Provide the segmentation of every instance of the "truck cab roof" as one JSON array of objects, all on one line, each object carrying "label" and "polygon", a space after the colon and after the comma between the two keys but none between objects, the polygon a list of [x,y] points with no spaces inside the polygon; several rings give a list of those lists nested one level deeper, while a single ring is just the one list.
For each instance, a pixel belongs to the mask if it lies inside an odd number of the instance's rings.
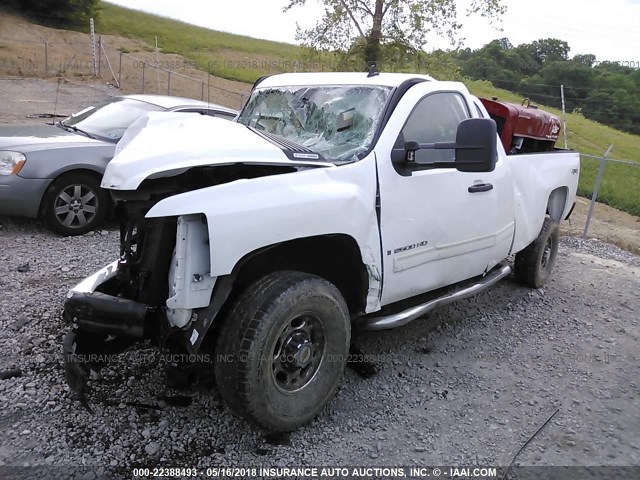
[{"label": "truck cab roof", "polygon": [[367,72],[321,72],[319,73],[292,73],[278,74],[266,77],[258,83],[260,88],[267,87],[321,85],[367,85],[397,87],[405,81],[409,79],[416,78],[424,79],[426,81],[437,81],[429,75],[401,73],[381,73],[369,77]]}]

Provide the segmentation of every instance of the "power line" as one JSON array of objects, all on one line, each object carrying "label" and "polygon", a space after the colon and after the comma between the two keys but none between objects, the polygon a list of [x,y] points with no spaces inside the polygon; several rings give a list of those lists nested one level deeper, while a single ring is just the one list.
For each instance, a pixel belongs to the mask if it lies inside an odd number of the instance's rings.
[{"label": "power line", "polygon": [[[509,80],[505,79],[485,78],[479,79],[476,80],[487,80],[493,82],[511,83],[512,84],[527,86],[542,86],[546,87],[557,88],[559,91],[562,86],[558,85],[528,82],[525,79],[518,81]],[[564,85],[565,90],[578,90],[591,92],[593,91],[609,93],[616,93],[621,90],[626,91],[621,88],[616,90],[608,88],[598,88],[597,86],[591,87],[576,87],[569,84]]]}]

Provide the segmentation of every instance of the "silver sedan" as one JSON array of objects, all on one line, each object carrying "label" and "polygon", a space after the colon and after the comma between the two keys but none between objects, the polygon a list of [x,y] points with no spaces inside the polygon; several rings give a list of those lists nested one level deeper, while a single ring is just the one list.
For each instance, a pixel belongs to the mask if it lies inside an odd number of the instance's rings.
[{"label": "silver sedan", "polygon": [[112,98],[102,103],[88,107],[64,120],[54,124],[6,126],[0,128],[0,215],[12,215],[43,219],[52,230],[63,235],[79,235],[94,229],[103,221],[109,210],[110,201],[105,191],[100,188],[101,179],[107,164],[114,155],[116,145],[129,125],[144,114],[153,111],[191,112],[231,119],[237,115],[237,111],[218,105],[186,98],[151,95],[132,95]]}]

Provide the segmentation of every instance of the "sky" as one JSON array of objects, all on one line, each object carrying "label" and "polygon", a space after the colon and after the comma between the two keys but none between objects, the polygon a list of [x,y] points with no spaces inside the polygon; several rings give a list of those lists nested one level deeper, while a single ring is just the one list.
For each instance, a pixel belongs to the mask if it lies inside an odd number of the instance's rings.
[{"label": "sky", "polygon": [[[568,42],[571,48],[570,56],[590,53],[595,55],[600,62],[605,60],[631,63],[637,66],[640,62],[640,0],[538,0],[534,1],[516,0],[502,0],[507,7],[507,12],[496,25],[501,31],[490,26],[485,19],[461,16],[463,46],[477,49],[494,39],[506,37],[515,46],[543,38],[557,38]],[[321,17],[323,10],[318,0],[308,0],[307,7],[297,7],[286,13],[281,10],[289,0],[235,0],[223,2],[219,0],[107,0],[111,3],[176,19],[216,30],[289,43],[297,43],[295,39],[296,22],[304,29],[313,26],[315,20]],[[433,36],[424,49],[447,48],[449,43]],[[457,0],[461,11],[472,0]]]}]

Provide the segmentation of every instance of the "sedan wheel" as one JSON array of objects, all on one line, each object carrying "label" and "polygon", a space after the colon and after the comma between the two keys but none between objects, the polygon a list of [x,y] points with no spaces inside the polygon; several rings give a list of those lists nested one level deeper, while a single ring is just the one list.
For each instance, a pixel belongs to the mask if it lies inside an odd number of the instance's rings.
[{"label": "sedan wheel", "polygon": [[97,227],[103,220],[106,214],[107,206],[107,195],[100,187],[97,179],[85,174],[69,174],[56,180],[48,192],[45,199],[45,220],[51,229],[63,235],[78,235],[83,234]]}]

